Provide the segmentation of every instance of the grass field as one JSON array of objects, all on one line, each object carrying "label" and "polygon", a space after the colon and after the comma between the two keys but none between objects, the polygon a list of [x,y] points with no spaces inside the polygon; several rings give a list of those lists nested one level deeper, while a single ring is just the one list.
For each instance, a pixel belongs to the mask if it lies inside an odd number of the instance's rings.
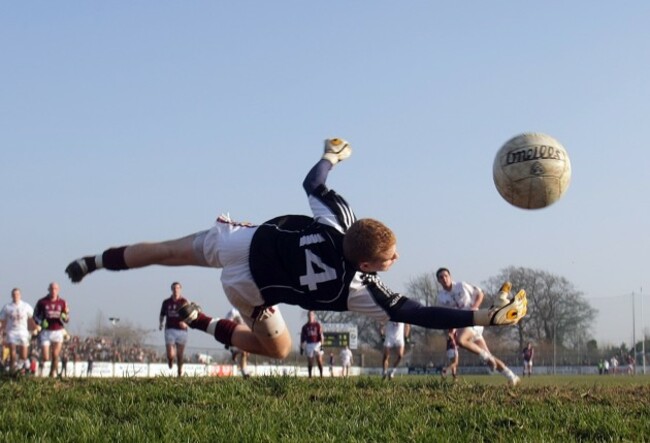
[{"label": "grass field", "polygon": [[355,442],[450,441],[454,442],[507,441],[650,441],[650,376],[600,376],[562,377],[540,376],[527,379],[515,389],[508,388],[500,376],[468,376],[456,383],[442,381],[436,377],[399,377],[390,383],[377,377],[361,377],[346,379],[312,379],[276,377],[213,379],[77,379],[55,380],[26,378],[2,380],[0,386],[1,411],[0,422],[0,439],[7,442],[34,441],[231,442],[289,442],[300,441]]}]

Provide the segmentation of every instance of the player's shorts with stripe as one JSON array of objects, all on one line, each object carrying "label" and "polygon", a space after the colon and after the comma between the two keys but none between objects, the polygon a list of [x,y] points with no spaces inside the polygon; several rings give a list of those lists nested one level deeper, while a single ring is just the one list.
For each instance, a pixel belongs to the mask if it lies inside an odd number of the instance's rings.
[{"label": "player's shorts with stripe", "polygon": [[164,336],[165,334],[165,345],[171,345],[175,344],[178,345],[185,345],[187,342],[188,334],[187,330],[183,330],[174,328],[165,329]]}]

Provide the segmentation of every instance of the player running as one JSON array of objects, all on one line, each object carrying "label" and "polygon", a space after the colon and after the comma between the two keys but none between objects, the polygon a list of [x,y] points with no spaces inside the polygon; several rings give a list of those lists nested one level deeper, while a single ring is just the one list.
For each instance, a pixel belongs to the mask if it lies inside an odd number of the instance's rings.
[{"label": "player running", "polygon": [[50,377],[55,377],[57,373],[59,360],[63,342],[67,335],[64,323],[69,322],[69,310],[67,302],[59,296],[60,289],[58,283],[52,282],[48,287],[48,294],[44,297],[38,300],[34,310],[34,319],[41,330],[39,336],[42,355],[42,369],[46,361],[50,361],[50,354],[51,356]]},{"label": "player running", "polygon": [[[531,342],[528,342],[526,346],[522,351],[523,365],[524,365],[523,374],[524,378],[527,372],[529,377],[533,376],[532,375],[533,363],[534,353],[534,349]],[[614,356],[612,358],[612,362],[616,361],[618,363]],[[614,374],[616,373],[616,369],[614,366],[613,369]]]},{"label": "player running", "polygon": [[319,369],[321,379],[323,376],[322,345],[324,338],[321,324],[316,319],[316,314],[312,309],[308,313],[308,322],[303,325],[301,331],[301,354],[306,353],[308,361],[308,377],[312,378],[312,371],[314,362],[316,362]]},{"label": "player running", "polygon": [[[393,380],[398,366],[404,356],[405,342],[410,335],[410,325],[399,322],[388,321],[381,327],[381,334],[384,339],[383,354],[383,379]],[[394,354],[393,365],[389,372],[389,362],[391,354]]]},{"label": "player running", "polygon": [[457,379],[457,371],[459,359],[458,351],[458,347],[456,341],[456,337],[454,329],[448,331],[446,345],[446,356],[448,361],[448,365],[443,368],[441,374],[444,379],[448,373],[451,373],[453,380],[456,381]]},{"label": "player running", "polygon": [[340,355],[342,370],[341,377],[349,377],[350,373],[350,369],[352,365],[353,359],[353,355],[348,345],[347,345],[341,350]]},{"label": "player running", "polygon": [[182,285],[178,282],[173,282],[171,285],[172,294],[162,302],[159,318],[159,329],[164,331],[166,349],[166,353],[169,369],[173,369],[174,360],[176,357],[177,367],[177,375],[181,378],[184,358],[184,352],[188,337],[187,326],[180,318],[177,311],[182,306],[188,302],[182,295]]},{"label": "player running", "polygon": [[425,306],[389,289],[376,273],[387,271],[398,258],[396,238],[392,231],[382,223],[373,219],[357,219],[350,206],[340,195],[326,187],[326,178],[333,167],[350,156],[352,151],[348,143],[340,139],[327,139],[322,157],[309,171],[303,183],[313,216],[288,215],[275,218],[260,225],[235,223],[227,217],[219,217],[213,228],[177,239],[155,243],[142,243],[107,249],[102,254],[88,256],[75,260],[67,266],[66,272],[73,282],[79,282],[88,274],[102,268],[115,271],[139,268],[151,265],[181,266],[185,265],[222,268],[221,281],[228,300],[242,315],[245,326],[229,320],[209,317],[194,303],[189,303],[178,312],[190,327],[207,332],[222,343],[273,358],[285,358],[291,350],[291,335],[277,305],[281,303],[297,305],[307,310],[350,311],[367,315],[381,322],[392,320],[434,329],[444,329],[477,325],[513,325],[526,314],[525,296],[511,300],[507,305],[472,312]]},{"label": "player running", "polygon": [[[481,289],[465,282],[453,282],[449,269],[441,268],[436,271],[436,277],[442,288],[438,294],[438,303],[443,306],[471,312],[477,312],[484,298],[484,294]],[[506,377],[510,385],[515,386],[521,381],[502,361],[492,355],[483,336],[483,326],[473,326],[460,328],[455,331],[456,340],[458,345],[477,355],[492,369],[496,369]],[[512,285],[507,281],[502,286],[499,292],[499,300],[503,303],[508,303],[507,297]],[[522,298],[525,305],[525,293],[520,292],[514,299]]]},{"label": "player running", "polygon": [[31,336],[30,330],[34,330],[36,325],[33,319],[33,308],[29,304],[22,300],[21,292],[19,288],[14,288],[11,293],[12,301],[4,306],[0,312],[0,328],[5,335],[9,347],[10,371],[17,371],[24,374],[29,372],[30,366],[30,362],[28,358],[28,354]]}]

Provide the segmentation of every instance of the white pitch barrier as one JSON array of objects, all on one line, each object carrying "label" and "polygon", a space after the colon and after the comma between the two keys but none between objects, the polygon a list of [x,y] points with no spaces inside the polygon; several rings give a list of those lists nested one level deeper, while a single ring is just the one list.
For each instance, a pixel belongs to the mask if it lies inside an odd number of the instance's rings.
[{"label": "white pitch barrier", "polygon": [[[171,369],[165,363],[147,363],[93,362],[91,366],[86,360],[79,362],[67,362],[65,370],[60,362],[57,374],[64,378],[83,378],[87,377],[100,378],[140,378],[177,377],[177,367],[174,363]],[[241,372],[236,365],[222,364],[207,364],[185,363],[183,367],[182,376],[195,377],[225,377],[242,376]],[[291,365],[248,365],[247,372],[252,376],[275,376],[308,377],[307,367]],[[323,369],[323,377],[342,377],[342,367],[334,366],[331,371],[326,365]],[[35,375],[46,377],[50,374],[50,362],[45,362]],[[350,367],[349,376],[359,376],[362,372],[360,367]],[[320,375],[317,366],[312,371],[312,375],[316,377]]]}]

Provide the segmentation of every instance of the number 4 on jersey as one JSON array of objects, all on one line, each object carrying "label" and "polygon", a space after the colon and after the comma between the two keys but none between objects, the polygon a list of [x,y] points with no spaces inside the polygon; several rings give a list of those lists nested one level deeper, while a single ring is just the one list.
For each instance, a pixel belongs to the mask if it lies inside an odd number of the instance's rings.
[{"label": "number 4 on jersey", "polygon": [[337,277],[335,269],[323,263],[321,259],[311,251],[305,248],[306,270],[306,274],[301,276],[300,277],[300,284],[308,286],[309,290],[313,291],[317,290],[317,284],[333,280]]}]

